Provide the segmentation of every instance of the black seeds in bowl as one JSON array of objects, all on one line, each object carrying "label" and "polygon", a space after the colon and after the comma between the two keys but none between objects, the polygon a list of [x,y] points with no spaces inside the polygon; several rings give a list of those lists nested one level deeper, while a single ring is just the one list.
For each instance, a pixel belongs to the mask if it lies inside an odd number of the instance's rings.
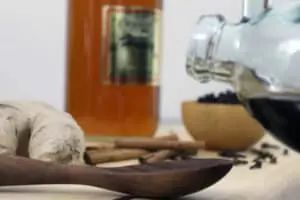
[{"label": "black seeds in bowl", "polygon": [[241,104],[241,103],[238,98],[236,94],[236,93],[230,91],[226,91],[219,94],[217,96],[213,94],[208,94],[198,98],[197,102],[202,103],[211,103],[228,104]]}]

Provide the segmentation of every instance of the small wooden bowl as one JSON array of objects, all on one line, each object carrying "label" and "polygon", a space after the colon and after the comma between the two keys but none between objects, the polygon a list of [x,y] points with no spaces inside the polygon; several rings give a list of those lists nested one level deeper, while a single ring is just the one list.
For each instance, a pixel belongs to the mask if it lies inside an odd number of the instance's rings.
[{"label": "small wooden bowl", "polygon": [[182,103],[182,114],[183,122],[186,128],[193,137],[198,140],[204,140],[208,149],[221,150],[244,150],[250,147],[263,137],[264,130],[259,123],[254,120],[242,105],[214,104],[204,103],[200,103],[193,101],[190,101]]}]

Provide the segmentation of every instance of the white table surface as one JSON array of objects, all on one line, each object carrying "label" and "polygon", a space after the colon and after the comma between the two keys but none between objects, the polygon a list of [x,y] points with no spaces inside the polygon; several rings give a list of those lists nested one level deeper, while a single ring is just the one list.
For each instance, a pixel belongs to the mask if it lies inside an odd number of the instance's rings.
[{"label": "white table surface", "polygon": [[[204,190],[181,199],[186,200],[300,200],[300,154],[290,151],[288,156],[284,156],[278,155],[278,164],[274,165],[270,164],[265,164],[261,170],[249,170],[249,166],[241,166],[235,167],[220,181],[214,185]],[[70,200],[113,200],[121,197],[120,194],[115,193],[93,187],[76,185],[45,185],[41,186],[0,187],[0,200],[4,199],[15,200]],[[163,133],[167,133],[167,130],[173,130],[180,134],[183,139],[190,139],[183,128],[179,126],[167,126],[169,127],[164,127],[158,132]],[[122,164],[135,163],[135,161],[107,164],[104,166],[113,166]],[[275,142],[273,138],[266,136],[262,141],[268,141]]]}]

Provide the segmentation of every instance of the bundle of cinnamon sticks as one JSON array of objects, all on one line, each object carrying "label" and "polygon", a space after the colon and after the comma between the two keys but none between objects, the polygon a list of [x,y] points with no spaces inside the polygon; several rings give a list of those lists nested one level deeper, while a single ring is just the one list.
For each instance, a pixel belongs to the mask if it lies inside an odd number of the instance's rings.
[{"label": "bundle of cinnamon sticks", "polygon": [[134,159],[138,159],[142,163],[153,163],[168,160],[181,159],[185,159],[190,157],[196,155],[198,151],[205,148],[205,143],[202,141],[196,141],[192,142],[186,141],[180,141],[176,134],[172,134],[157,138],[148,138],[136,139],[132,138],[120,139],[116,139],[112,142],[108,143],[108,142],[87,143],[86,147],[85,158],[86,163],[92,165],[96,165],[102,163],[120,161]]}]

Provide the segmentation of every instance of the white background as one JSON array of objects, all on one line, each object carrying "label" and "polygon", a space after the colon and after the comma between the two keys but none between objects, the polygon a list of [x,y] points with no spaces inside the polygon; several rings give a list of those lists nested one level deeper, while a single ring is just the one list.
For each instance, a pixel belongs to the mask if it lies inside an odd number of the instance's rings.
[{"label": "white background", "polygon": [[[16,99],[39,100],[47,102],[55,106],[60,109],[64,109],[65,71],[65,60],[66,16],[67,4],[67,0],[0,0],[0,100]],[[238,21],[241,15],[241,1],[237,0],[164,0],[164,7],[163,55],[161,85],[162,86],[161,101],[161,116],[164,121],[180,120],[180,106],[182,101],[195,99],[201,94],[213,91],[217,91],[225,89],[223,85],[212,83],[205,85],[201,85],[186,75],[185,70],[185,54],[189,36],[197,19],[201,14],[218,13],[224,14],[226,18],[232,21]]]}]

